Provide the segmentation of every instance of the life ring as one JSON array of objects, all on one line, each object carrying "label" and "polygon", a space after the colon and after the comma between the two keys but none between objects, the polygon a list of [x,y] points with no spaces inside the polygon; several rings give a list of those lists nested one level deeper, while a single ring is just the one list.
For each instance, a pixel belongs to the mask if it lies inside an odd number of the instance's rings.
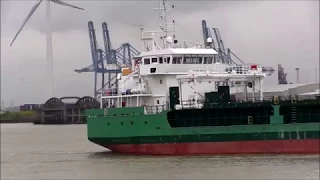
[{"label": "life ring", "polygon": [[251,64],[251,70],[257,70],[257,65],[253,64],[252,66]]}]

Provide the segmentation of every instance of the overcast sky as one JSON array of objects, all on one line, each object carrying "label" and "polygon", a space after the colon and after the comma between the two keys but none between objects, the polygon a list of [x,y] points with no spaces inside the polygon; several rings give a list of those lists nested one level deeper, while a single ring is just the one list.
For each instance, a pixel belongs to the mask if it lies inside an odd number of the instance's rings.
[{"label": "overcast sky", "polygon": [[[225,44],[235,52],[244,62],[256,62],[277,68],[277,64],[282,64],[288,74],[288,80],[295,82],[295,67],[301,67],[301,81],[305,81],[308,75],[308,82],[315,81],[315,68],[319,68],[319,1],[215,1],[200,1],[175,1],[170,3],[175,5],[174,15],[176,23],[177,38],[181,41],[185,40],[202,43],[202,36],[201,21],[205,19],[209,27],[218,27]],[[151,9],[158,6],[157,1],[104,1],[85,0],[81,1],[68,1],[73,4],[85,8],[85,12],[52,3],[53,53],[55,81],[55,93],[57,97],[68,96],[82,96],[86,95],[93,96],[93,73],[76,74],[73,70],[88,66],[92,63],[87,26],[88,21],[94,21],[98,42],[102,48],[101,23],[105,21],[109,27],[113,48],[117,48],[121,43],[128,42],[138,49],[140,48],[140,33],[138,28],[133,26],[142,24],[150,28],[157,23],[157,12]],[[1,100],[8,106],[12,100],[17,105],[28,103],[43,103],[47,98],[45,84],[46,67],[45,52],[45,2],[40,6],[17,39],[13,46],[9,47],[10,42],[27,14],[36,2],[32,0],[1,0]],[[277,83],[277,76],[275,72],[269,79],[269,83]]]}]

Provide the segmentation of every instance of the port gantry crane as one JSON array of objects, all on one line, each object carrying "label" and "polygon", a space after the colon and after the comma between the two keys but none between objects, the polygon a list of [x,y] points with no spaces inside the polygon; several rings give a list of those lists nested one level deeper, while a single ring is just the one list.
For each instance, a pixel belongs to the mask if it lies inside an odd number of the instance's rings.
[{"label": "port gantry crane", "polygon": [[[205,20],[202,20],[202,29],[203,33],[204,43],[206,47],[212,48],[218,52],[218,56],[214,58],[220,58],[214,60],[231,65],[240,65],[245,63],[235,54],[229,49],[231,48],[226,48],[226,47],[220,35],[219,29],[217,28],[212,28],[213,32],[214,32],[214,36],[212,36],[211,31],[211,30],[207,25]],[[268,75],[266,76],[271,76],[275,70],[273,69],[275,68],[271,67],[262,66],[262,71],[266,73]],[[207,39],[210,38],[212,39],[212,43],[208,44]]]},{"label": "port gantry crane", "polygon": [[[73,71],[80,73],[85,72],[94,72],[94,98],[97,98],[98,95],[104,93],[106,88],[110,88],[114,86],[118,88],[117,74],[121,72],[121,68],[126,67],[131,67],[132,63],[131,58],[139,54],[139,51],[137,50],[128,43],[123,43],[120,47],[116,49],[112,49],[111,40],[107,24],[106,22],[103,22],[102,25],[104,45],[104,50],[98,48],[98,45],[95,32],[94,26],[92,21],[89,21],[88,24],[90,44],[93,64],[87,67],[81,69],[77,69]],[[98,86],[98,74],[101,74],[101,87]],[[106,82],[105,75],[107,74],[108,79]]]},{"label": "port gantry crane", "polygon": [[281,64],[278,64],[278,84],[288,84],[287,77],[287,73],[284,72],[284,69]]}]

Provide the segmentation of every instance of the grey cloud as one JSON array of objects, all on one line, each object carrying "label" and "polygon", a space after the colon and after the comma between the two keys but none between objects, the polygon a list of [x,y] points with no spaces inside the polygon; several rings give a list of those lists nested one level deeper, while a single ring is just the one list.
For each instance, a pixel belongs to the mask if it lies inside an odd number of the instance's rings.
[{"label": "grey cloud", "polygon": [[[129,24],[135,22],[139,24],[147,24],[154,19],[158,12],[150,8],[156,8],[159,4],[155,1],[72,1],[72,4],[85,8],[85,11],[81,11],[67,7],[51,3],[52,21],[52,27],[54,32],[68,31],[77,29],[86,31],[86,21],[102,22],[105,21],[111,24]],[[192,1],[178,1],[170,2],[167,3],[176,5],[175,13],[192,13],[198,11],[208,11],[213,3],[218,4],[220,2],[204,1],[200,1],[196,3]],[[15,24],[10,24],[9,28],[13,30],[17,29],[20,23],[22,23],[23,19],[36,1],[30,1],[24,2],[19,1],[7,3],[7,9],[14,11],[19,11],[21,12],[15,16]],[[38,30],[43,33],[45,30],[45,3],[43,2],[33,17],[28,23],[28,26]]]}]

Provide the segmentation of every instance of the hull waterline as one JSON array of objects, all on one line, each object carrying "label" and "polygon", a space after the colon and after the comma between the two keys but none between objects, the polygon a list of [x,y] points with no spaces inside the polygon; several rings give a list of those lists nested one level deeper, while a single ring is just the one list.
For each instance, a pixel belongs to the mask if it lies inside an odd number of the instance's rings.
[{"label": "hull waterline", "polygon": [[309,139],[307,140],[273,140],[255,141],[221,142],[206,142],[184,143],[177,143],[155,144],[130,144],[108,145],[102,145],[105,147],[116,153],[132,154],[151,155],[193,155],[210,154],[214,155],[229,154],[320,154],[320,139]]}]

